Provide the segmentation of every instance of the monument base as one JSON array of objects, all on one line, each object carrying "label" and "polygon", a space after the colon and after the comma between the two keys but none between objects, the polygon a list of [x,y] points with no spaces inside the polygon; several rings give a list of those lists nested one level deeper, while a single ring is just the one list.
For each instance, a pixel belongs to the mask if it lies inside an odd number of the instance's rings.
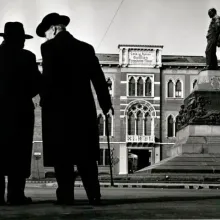
[{"label": "monument base", "polygon": [[184,103],[181,107],[179,114],[176,119],[177,125],[176,127],[178,131],[177,133],[176,142],[166,155],[171,157],[152,166],[140,170],[139,172],[151,172],[149,173],[158,172],[163,173],[167,172],[176,173],[220,173],[220,98],[220,71],[216,70],[207,70],[199,72],[197,83],[189,96],[185,98]]},{"label": "monument base", "polygon": [[220,174],[220,126],[206,125],[189,125],[177,132],[177,138],[176,142],[173,147],[171,147],[168,153],[169,158],[165,159],[158,163],[138,171],[137,173],[179,173],[183,174],[192,173],[199,173]]},{"label": "monument base", "polygon": [[169,150],[171,151],[167,154],[172,157],[182,154],[191,154],[189,153],[196,154],[220,154],[220,127],[218,124],[217,126],[213,125],[189,125],[177,132],[176,141],[175,145]]}]

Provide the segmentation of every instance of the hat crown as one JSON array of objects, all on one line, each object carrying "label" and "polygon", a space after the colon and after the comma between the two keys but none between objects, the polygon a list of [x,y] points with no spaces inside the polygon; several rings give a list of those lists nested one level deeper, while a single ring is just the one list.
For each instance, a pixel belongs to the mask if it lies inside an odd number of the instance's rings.
[{"label": "hat crown", "polygon": [[33,36],[26,34],[25,33],[24,28],[22,23],[20,22],[14,21],[16,22],[6,22],[4,28],[4,33],[0,33],[0,37],[12,38],[14,38],[12,39],[17,38],[32,39],[33,37]]},{"label": "hat crown", "polygon": [[51,13],[47,15],[46,15],[42,21],[43,22],[53,25],[57,25],[62,23],[61,17],[63,17],[57,13]]},{"label": "hat crown", "polygon": [[38,26],[36,30],[37,35],[41,37],[45,37],[45,32],[51,27],[49,26],[62,24],[66,26],[69,24],[70,20],[71,19],[67,16],[58,14],[59,13],[52,12],[54,13],[51,13],[45,16],[42,21]]},{"label": "hat crown", "polygon": [[21,36],[22,38],[25,34],[24,28],[22,23],[18,22],[7,22],[5,25],[4,32],[6,37],[7,36],[15,36],[13,37],[17,36],[15,37]]}]

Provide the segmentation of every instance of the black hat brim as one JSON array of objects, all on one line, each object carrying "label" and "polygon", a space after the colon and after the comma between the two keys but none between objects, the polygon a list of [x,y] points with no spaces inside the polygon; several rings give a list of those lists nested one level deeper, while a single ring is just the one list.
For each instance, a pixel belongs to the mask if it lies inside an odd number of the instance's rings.
[{"label": "black hat brim", "polygon": [[[26,34],[22,36],[24,39],[32,39],[33,37],[33,36]],[[7,36],[5,33],[0,33],[0,37],[4,37]]]},{"label": "black hat brim", "polygon": [[[49,29],[51,25],[55,25],[55,24],[47,22],[42,21],[37,27],[36,32],[39,37],[45,37],[45,32]],[[67,26],[69,24],[70,20],[71,19],[67,16],[63,15],[61,16],[60,14],[59,18],[59,22],[56,22],[56,24],[64,24],[62,25]]]}]

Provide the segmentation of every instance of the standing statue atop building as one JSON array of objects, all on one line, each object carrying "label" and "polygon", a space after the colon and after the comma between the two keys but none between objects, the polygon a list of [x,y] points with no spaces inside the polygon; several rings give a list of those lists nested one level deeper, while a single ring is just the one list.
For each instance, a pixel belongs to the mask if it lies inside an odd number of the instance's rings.
[{"label": "standing statue atop building", "polygon": [[209,70],[217,70],[218,68],[218,63],[216,53],[216,48],[217,46],[220,47],[220,18],[217,14],[217,12],[215,8],[211,8],[210,10],[209,8],[208,14],[211,19],[211,21],[209,27],[208,32],[206,36],[207,40],[207,45],[205,53],[206,53],[206,69]]}]

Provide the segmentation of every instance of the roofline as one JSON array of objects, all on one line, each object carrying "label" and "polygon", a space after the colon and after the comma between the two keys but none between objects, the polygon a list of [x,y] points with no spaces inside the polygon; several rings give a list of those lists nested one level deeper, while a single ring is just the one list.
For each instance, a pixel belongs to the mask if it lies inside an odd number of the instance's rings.
[{"label": "roofline", "polygon": [[181,63],[173,62],[168,63],[170,62],[162,62],[162,65],[165,66],[202,66],[200,67],[206,66],[206,63],[185,63],[179,62]]},{"label": "roofline", "polygon": [[119,64],[119,62],[117,61],[99,61],[100,64]]},{"label": "roofline", "polygon": [[201,55],[172,55],[166,54],[162,54],[162,56],[167,57],[165,56],[170,57],[182,57],[180,58],[189,57],[205,57]]},{"label": "roofline", "polygon": [[106,55],[119,55],[119,53],[96,53],[97,56],[97,54]]},{"label": "roofline", "polygon": [[123,46],[126,47],[153,47],[151,48],[156,47],[162,48],[165,46],[161,45],[139,45],[125,44],[120,44],[119,43],[118,48],[122,46],[123,48]]},{"label": "roofline", "polygon": [[[174,62],[162,62],[162,65],[165,66],[200,66],[202,67],[207,65],[204,63],[188,63],[178,62],[180,63]],[[119,62],[117,61],[100,61],[98,62],[102,65],[106,64],[107,65],[119,65]],[[42,61],[42,59],[38,59],[37,62],[39,65]]]}]

